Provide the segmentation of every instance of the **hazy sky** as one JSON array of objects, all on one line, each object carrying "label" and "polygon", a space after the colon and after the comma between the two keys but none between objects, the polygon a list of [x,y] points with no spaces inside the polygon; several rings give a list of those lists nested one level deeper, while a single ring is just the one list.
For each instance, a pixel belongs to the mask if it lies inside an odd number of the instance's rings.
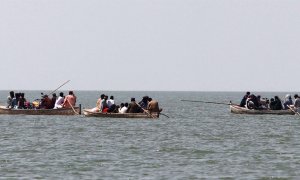
[{"label": "hazy sky", "polygon": [[300,0],[295,0],[0,0],[0,70],[2,74],[0,89],[7,90],[27,90],[54,89],[68,79],[72,81],[63,88],[79,90],[138,90],[231,91],[299,91],[300,33]]}]

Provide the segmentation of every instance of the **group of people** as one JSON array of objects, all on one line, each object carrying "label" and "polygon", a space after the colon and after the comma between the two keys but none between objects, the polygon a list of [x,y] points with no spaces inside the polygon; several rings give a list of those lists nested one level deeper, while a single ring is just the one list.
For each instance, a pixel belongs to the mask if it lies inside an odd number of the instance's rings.
[{"label": "group of people", "polygon": [[279,110],[283,110],[292,108],[296,108],[296,109],[300,107],[300,98],[297,93],[294,96],[294,102],[291,95],[289,94],[288,93],[285,97],[285,100],[283,101],[277,96],[275,96],[269,100],[268,98],[261,98],[261,96],[252,94],[250,92],[246,92],[241,101],[240,104],[241,107],[245,107],[249,109],[264,109]]},{"label": "group of people", "polygon": [[57,97],[56,93],[53,93],[51,98],[47,95],[43,95],[45,94],[41,93],[42,96],[41,99],[37,99],[32,102],[26,100],[25,95],[25,93],[14,93],[14,91],[10,91],[8,96],[7,99],[7,108],[20,109],[51,109],[66,108],[70,108],[76,104],[76,97],[73,92],[74,91],[69,91],[69,95],[65,96],[63,92],[59,92],[59,97]]},{"label": "group of people", "polygon": [[121,103],[120,105],[116,105],[114,100],[114,96],[110,96],[110,99],[108,99],[108,96],[104,94],[101,94],[99,99],[98,99],[96,103],[96,107],[91,110],[94,112],[100,112],[107,113],[105,112],[112,113],[142,113],[144,112],[149,113],[156,112],[160,112],[163,110],[159,108],[158,102],[147,96],[144,96],[141,101],[137,103],[135,99],[136,98],[131,98],[131,99],[130,103],[126,102],[127,103]]}]

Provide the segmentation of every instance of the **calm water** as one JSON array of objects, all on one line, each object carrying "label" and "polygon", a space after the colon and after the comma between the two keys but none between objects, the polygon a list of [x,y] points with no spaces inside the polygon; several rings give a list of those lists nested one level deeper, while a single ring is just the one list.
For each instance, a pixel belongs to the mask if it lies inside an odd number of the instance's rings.
[{"label": "calm water", "polygon": [[[158,100],[164,111],[170,118],[162,116],[158,120],[144,119],[114,119],[86,118],[82,116],[65,117],[61,116],[14,116],[0,115],[0,177],[16,179],[121,179],[170,179],[229,178],[235,179],[246,178],[281,178],[296,179],[300,178],[300,118],[296,116],[263,116],[239,115],[229,114],[229,106],[223,105],[181,102],[180,99],[186,99],[223,102],[227,103],[231,100],[238,103],[244,93],[228,92],[109,92],[102,92],[109,95],[114,95],[117,103],[130,101],[130,97],[134,97],[138,100],[144,95],[148,95]],[[76,93],[79,102],[85,107],[93,107],[100,92],[81,91]],[[32,100],[39,96],[40,91],[26,92],[28,98]],[[0,102],[6,101],[7,91],[0,91]],[[284,93],[262,93],[262,96],[270,97],[275,95],[284,96]]]}]

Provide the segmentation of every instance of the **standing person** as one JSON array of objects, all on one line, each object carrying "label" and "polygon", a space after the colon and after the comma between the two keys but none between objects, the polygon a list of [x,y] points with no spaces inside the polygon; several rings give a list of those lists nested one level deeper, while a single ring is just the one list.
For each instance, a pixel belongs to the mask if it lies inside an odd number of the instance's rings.
[{"label": "standing person", "polygon": [[149,98],[148,108],[147,108],[150,113],[155,112],[160,112],[163,110],[161,109],[160,109],[157,101],[152,99],[153,98]]},{"label": "standing person", "polygon": [[59,96],[55,102],[54,109],[62,108],[62,105],[64,101],[64,96],[63,92],[60,92]]},{"label": "standing person", "polygon": [[249,96],[250,96],[250,92],[246,92],[246,93],[243,97],[240,103],[240,107],[245,107],[246,106],[246,102]]},{"label": "standing person", "polygon": [[13,100],[15,96],[14,91],[10,91],[9,94],[9,96],[7,98],[7,108],[13,108],[14,107],[13,104]]},{"label": "standing person", "polygon": [[64,103],[62,105],[63,108],[70,108],[75,106],[76,105],[76,101],[77,97],[74,95],[73,91],[69,91],[69,95],[66,96],[64,100]]},{"label": "standing person", "polygon": [[128,106],[128,108],[127,112],[130,113],[140,113],[141,112],[140,108],[137,103],[136,104],[135,98],[131,98],[131,102]]}]

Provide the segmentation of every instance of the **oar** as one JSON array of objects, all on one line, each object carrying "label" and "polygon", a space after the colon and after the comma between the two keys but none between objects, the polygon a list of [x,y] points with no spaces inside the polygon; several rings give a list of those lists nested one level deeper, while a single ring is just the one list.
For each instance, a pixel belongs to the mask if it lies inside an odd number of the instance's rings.
[{"label": "oar", "polygon": [[69,101],[70,100],[66,99],[69,104],[71,107],[73,111],[76,115],[79,115],[78,111],[77,113],[76,111],[72,105]]},{"label": "oar", "polygon": [[49,95],[55,92],[63,86],[69,82],[71,81],[69,80],[65,82],[57,88],[51,92],[50,91]]},{"label": "oar", "polygon": [[168,118],[171,118],[165,114],[164,114],[160,112],[159,114],[160,114]]},{"label": "oar", "polygon": [[217,102],[205,101],[201,101],[197,100],[199,101],[193,100],[182,100],[180,101],[193,102],[197,102],[206,103],[217,104],[228,105],[232,105],[232,103],[225,103]]},{"label": "oar", "polygon": [[288,105],[286,106],[293,112],[299,116],[300,116],[300,113],[294,110],[293,108]]},{"label": "oar", "polygon": [[145,113],[153,118],[156,118],[146,110],[143,108],[137,103],[136,103]]}]

